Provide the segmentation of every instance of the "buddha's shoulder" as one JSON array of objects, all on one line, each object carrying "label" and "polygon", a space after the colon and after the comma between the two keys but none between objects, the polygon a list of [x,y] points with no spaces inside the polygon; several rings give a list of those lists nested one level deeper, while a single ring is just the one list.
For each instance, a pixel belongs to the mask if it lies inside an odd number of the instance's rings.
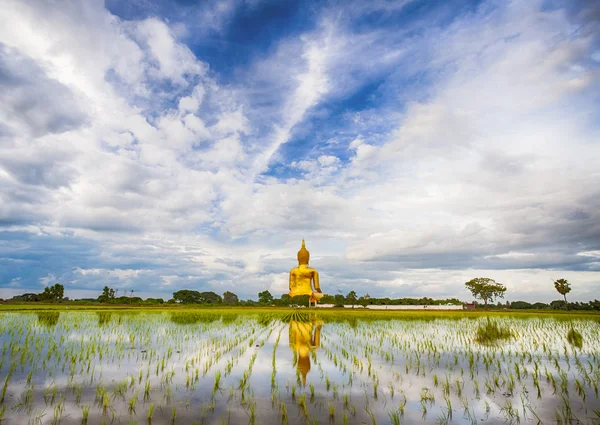
[{"label": "buddha's shoulder", "polygon": [[310,272],[316,272],[317,270],[311,267],[307,266],[302,269],[302,270]]}]

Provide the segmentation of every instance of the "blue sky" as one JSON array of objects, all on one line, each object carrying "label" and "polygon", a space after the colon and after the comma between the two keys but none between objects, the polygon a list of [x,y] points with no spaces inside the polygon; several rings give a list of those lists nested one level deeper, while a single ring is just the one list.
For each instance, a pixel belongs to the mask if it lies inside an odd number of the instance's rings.
[{"label": "blue sky", "polygon": [[455,297],[470,300],[463,283],[474,277],[491,277],[508,286],[506,300],[557,300],[552,282],[561,277],[573,282],[572,300],[598,299],[600,276],[600,7],[592,1],[329,1],[307,2],[252,0],[202,1],[73,1],[57,6],[47,1],[7,1],[0,11],[0,298],[40,290],[58,281],[65,285],[67,297],[96,297],[104,285],[166,299],[178,289],[233,291],[243,298],[254,298],[265,288],[277,295],[287,292],[288,271],[293,267],[303,237],[327,293],[368,292],[373,296]]}]

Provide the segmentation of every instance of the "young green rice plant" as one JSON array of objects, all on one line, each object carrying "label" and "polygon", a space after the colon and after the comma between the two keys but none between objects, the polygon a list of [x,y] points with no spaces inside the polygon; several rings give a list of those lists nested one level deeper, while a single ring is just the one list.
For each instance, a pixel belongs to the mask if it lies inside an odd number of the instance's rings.
[{"label": "young green rice plant", "polygon": [[308,417],[308,411],[306,401],[306,394],[302,394],[298,399],[298,405],[305,417],[305,418]]},{"label": "young green rice plant", "polygon": [[149,380],[147,380],[145,381],[144,390],[144,394],[143,398],[145,402],[146,401],[150,398],[151,385]]},{"label": "young green rice plant", "polygon": [[578,394],[582,399],[585,403],[586,397],[586,393],[584,385],[580,380],[576,378],[575,380],[575,384],[576,390]]},{"label": "young green rice plant", "polygon": [[447,425],[450,421],[451,420],[449,412],[446,409],[442,408],[441,411],[440,415],[438,415],[436,423],[440,425]]},{"label": "young green rice plant", "polygon": [[220,387],[221,373],[219,369],[215,374],[213,389],[213,395]]},{"label": "young green rice plant", "polygon": [[256,404],[254,400],[253,402],[251,402],[249,406],[250,414],[250,424],[253,425],[255,424],[256,418]]},{"label": "young green rice plant", "polygon": [[286,405],[282,403],[280,408],[281,416],[281,422],[283,425],[287,425],[288,423],[288,416],[287,409]]},{"label": "young green rice plant", "polygon": [[392,411],[394,412],[389,412],[388,415],[390,419],[390,424],[393,425],[401,425],[401,413],[398,411]]},{"label": "young green rice plant", "polygon": [[335,405],[331,403],[328,403],[328,407],[329,419],[330,422],[334,422],[335,418]]},{"label": "young green rice plant", "polygon": [[477,420],[476,418],[474,409],[473,408],[471,409],[467,409],[465,413],[465,417],[471,422],[471,425],[475,425],[477,424]]},{"label": "young green rice plant", "polygon": [[106,416],[108,412],[111,408],[110,400],[108,394],[106,393],[103,394],[102,403],[103,415],[105,415]]},{"label": "young green rice plant", "polygon": [[427,404],[424,400],[421,400],[420,402],[422,414],[422,418],[425,419],[428,411]]},{"label": "young green rice plant", "polygon": [[506,400],[504,405],[500,408],[500,412],[502,412],[505,417],[506,421],[512,424],[513,423],[520,423],[520,419],[518,411],[512,404],[511,400]]},{"label": "young green rice plant", "polygon": [[369,416],[371,425],[377,425],[377,422],[374,413],[369,407],[365,407],[365,410],[366,412]]},{"label": "young green rice plant", "polygon": [[7,392],[8,384],[10,380],[13,373],[14,367],[14,362],[11,366],[9,371],[5,378],[5,380],[4,385],[2,390],[2,394],[0,398],[0,403],[4,403],[6,392]]},{"label": "young green rice plant", "polygon": [[403,394],[402,393],[403,397],[402,400],[400,400],[398,408],[398,410],[401,416],[405,415],[404,414],[405,408],[407,403],[407,399],[405,395]]},{"label": "young green rice plant", "polygon": [[53,409],[54,414],[53,418],[51,422],[52,425],[58,425],[61,421],[64,410],[64,402],[65,401],[61,400],[59,402]]},{"label": "young green rice plant", "polygon": [[453,412],[452,408],[452,404],[451,400],[449,396],[444,396],[444,398],[446,405],[446,416],[450,419],[448,420],[452,420],[452,412]]},{"label": "young green rice plant", "polygon": [[88,418],[90,409],[90,405],[88,404],[81,406],[82,414],[82,418],[81,423],[82,425],[86,425],[88,421]]},{"label": "young green rice plant", "polygon": [[442,384],[443,391],[444,395],[450,396],[450,386],[449,377],[447,374],[445,380]]},{"label": "young green rice plant", "polygon": [[28,388],[25,392],[22,393],[19,399],[15,405],[13,405],[12,409],[18,412],[26,411],[27,414],[31,414],[34,404],[33,392],[32,388]]},{"label": "young green rice plant", "polygon": [[421,402],[434,404],[432,403],[435,401],[435,397],[433,393],[429,388],[425,387],[421,390],[420,397]]},{"label": "young green rice plant", "polygon": [[130,414],[136,414],[136,407],[138,400],[138,390],[136,390],[128,402],[128,409]]},{"label": "young green rice plant", "polygon": [[[42,425],[43,423],[43,417],[46,416],[45,409],[41,409],[43,410],[36,412],[35,416],[32,422],[34,423],[32,424]],[[1,422],[1,418],[0,416],[0,420]]]}]

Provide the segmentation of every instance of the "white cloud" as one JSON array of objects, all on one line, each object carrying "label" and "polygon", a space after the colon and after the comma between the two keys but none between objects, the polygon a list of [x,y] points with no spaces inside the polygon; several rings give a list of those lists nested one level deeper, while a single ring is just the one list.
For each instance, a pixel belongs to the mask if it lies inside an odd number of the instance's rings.
[{"label": "white cloud", "polygon": [[148,71],[150,74],[154,74],[158,77],[167,78],[180,85],[187,85],[186,76],[200,74],[204,73],[204,67],[187,47],[177,42],[174,38],[168,26],[163,22],[155,18],[151,18],[140,22],[137,26],[137,30],[149,47],[152,57],[157,61],[158,68],[151,67]]}]

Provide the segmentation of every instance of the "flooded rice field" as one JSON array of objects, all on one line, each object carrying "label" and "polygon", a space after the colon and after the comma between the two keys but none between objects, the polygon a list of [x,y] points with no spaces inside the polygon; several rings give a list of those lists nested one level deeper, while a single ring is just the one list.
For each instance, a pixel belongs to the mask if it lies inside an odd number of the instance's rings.
[{"label": "flooded rice field", "polygon": [[268,314],[169,310],[158,312],[52,312],[0,313],[1,424],[407,424],[535,424],[600,423],[600,322],[597,316],[552,316],[448,314],[432,313],[382,315],[373,313],[300,311]]}]

